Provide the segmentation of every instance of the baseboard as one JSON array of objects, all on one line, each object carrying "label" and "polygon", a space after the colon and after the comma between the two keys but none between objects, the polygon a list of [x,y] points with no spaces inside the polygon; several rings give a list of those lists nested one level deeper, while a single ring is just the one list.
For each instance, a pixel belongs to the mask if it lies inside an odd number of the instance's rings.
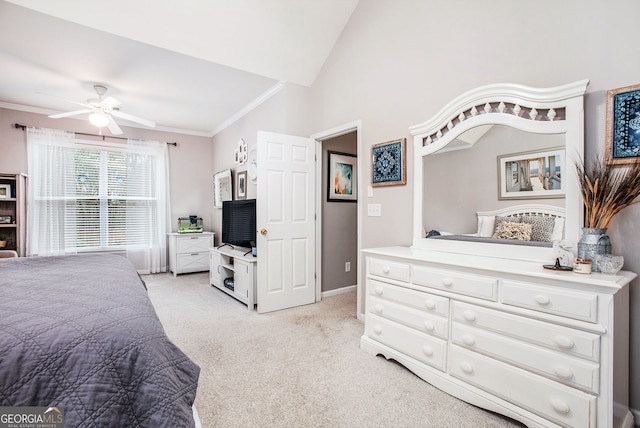
[{"label": "baseboard", "polygon": [[639,409],[629,408],[630,411],[633,416],[633,420],[636,427],[640,427],[640,411]]},{"label": "baseboard", "polygon": [[351,285],[353,286],[348,286],[324,292],[321,293],[321,298],[331,297],[332,296],[350,292],[356,291],[357,287],[356,285]]}]

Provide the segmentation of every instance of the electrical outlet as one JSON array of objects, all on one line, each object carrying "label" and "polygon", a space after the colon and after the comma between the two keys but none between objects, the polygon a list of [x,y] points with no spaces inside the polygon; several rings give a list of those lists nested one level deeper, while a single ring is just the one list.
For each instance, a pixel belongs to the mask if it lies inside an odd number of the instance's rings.
[{"label": "electrical outlet", "polygon": [[381,216],[381,204],[368,204],[367,209],[368,207],[368,216]]},{"label": "electrical outlet", "polygon": [[350,272],[351,268],[351,266],[350,262],[346,262],[345,265],[345,272]]}]

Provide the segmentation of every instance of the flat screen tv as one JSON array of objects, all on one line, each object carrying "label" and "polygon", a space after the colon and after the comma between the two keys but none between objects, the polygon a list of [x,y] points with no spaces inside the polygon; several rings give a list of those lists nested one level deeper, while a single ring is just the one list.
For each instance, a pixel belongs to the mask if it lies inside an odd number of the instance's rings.
[{"label": "flat screen tv", "polygon": [[223,201],[222,212],[222,243],[240,247],[250,248],[255,246],[256,236],[256,199],[247,199],[243,200]]}]

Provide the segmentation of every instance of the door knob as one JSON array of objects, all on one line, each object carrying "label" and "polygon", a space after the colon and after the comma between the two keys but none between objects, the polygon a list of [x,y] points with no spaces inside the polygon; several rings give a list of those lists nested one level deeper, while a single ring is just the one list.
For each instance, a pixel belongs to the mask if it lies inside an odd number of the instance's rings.
[{"label": "door knob", "polygon": [[267,230],[263,228],[260,230],[260,232],[262,235],[266,235],[267,234]]}]

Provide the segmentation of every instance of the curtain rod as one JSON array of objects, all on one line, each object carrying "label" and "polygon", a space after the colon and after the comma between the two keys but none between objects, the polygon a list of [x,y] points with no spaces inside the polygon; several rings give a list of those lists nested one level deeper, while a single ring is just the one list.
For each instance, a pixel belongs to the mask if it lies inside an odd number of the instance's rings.
[{"label": "curtain rod", "polygon": [[[77,135],[90,136],[97,137],[101,137],[104,142],[106,137],[107,138],[123,140],[128,140],[126,137],[108,136],[103,135],[99,134],[94,134],[78,132],[73,133]],[[27,126],[16,123],[14,126],[16,129],[20,129],[25,130]],[[166,144],[170,145],[177,146],[177,142],[166,142]]]}]

